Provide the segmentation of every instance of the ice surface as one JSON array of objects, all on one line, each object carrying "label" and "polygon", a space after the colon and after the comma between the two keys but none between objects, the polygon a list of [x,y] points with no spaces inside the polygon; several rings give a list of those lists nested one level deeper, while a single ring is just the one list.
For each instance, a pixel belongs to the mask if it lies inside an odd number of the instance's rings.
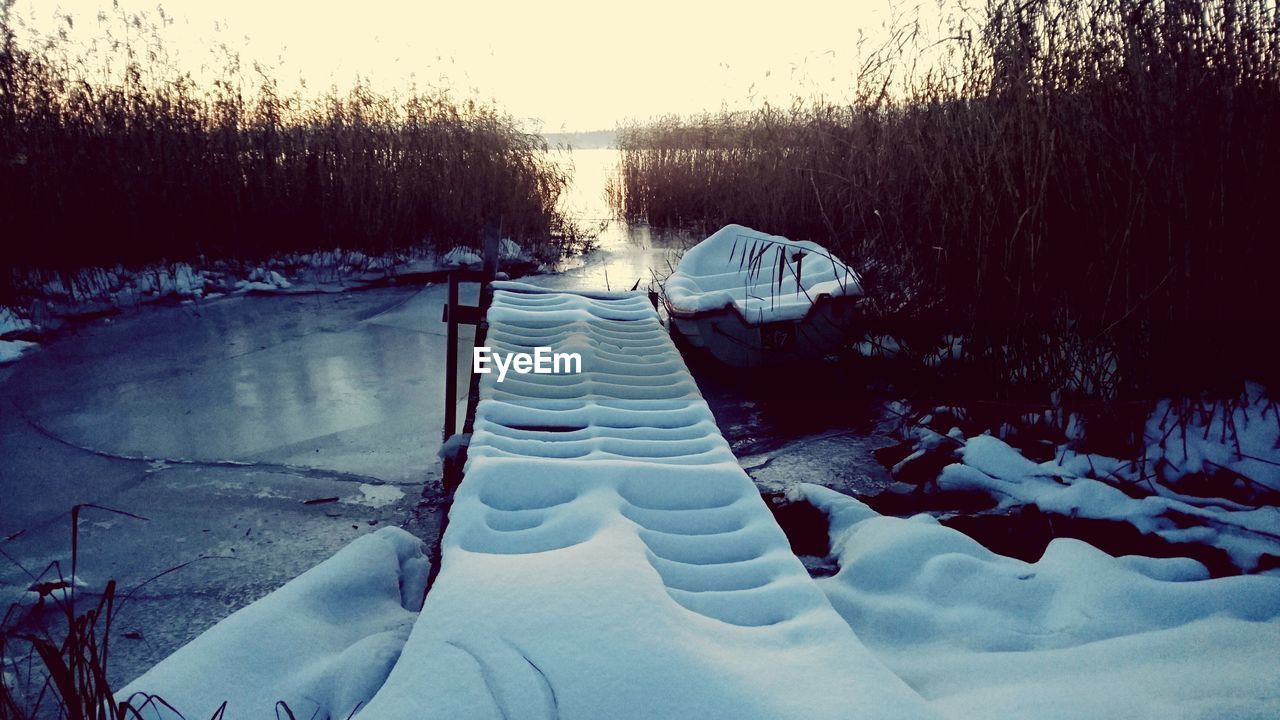
[{"label": "ice surface", "polygon": [[[146,700],[142,694],[158,696],[190,718],[211,718],[223,701],[228,701],[226,718],[273,717],[277,701],[285,701],[297,718],[347,718],[378,691],[398,657],[422,602],[429,565],[416,538],[399,528],[386,528],[359,538],[333,556],[271,594],[231,615],[154,667],[119,693],[117,700],[134,698],[135,707]],[[178,717],[154,703],[143,714],[144,719]]]},{"label": "ice surface", "polygon": [[377,485],[366,483],[359,484],[360,496],[352,498],[351,502],[377,508],[393,504],[405,497],[405,492],[400,488],[394,485]]},{"label": "ice surface", "polygon": [[46,346],[38,365],[22,361],[12,384],[22,409],[43,428],[74,445],[130,457],[274,463],[348,472],[393,483],[420,482],[434,465],[438,444],[432,429],[440,424],[444,353],[440,315],[446,288],[438,287],[367,291],[351,297],[230,298],[207,304],[196,313],[170,308],[122,318]]},{"label": "ice surface", "polygon": [[[806,241],[792,241],[780,236],[765,234],[740,225],[731,224],[724,227],[685,253],[674,273],[666,280],[665,289],[668,300],[675,309],[686,312],[708,311],[728,307],[736,308],[749,323],[801,319],[820,296],[861,295],[862,291],[857,274],[819,245]],[[740,263],[741,256],[754,246],[761,253],[757,269],[752,269],[751,257]],[[803,255],[798,284],[796,255]],[[785,262],[779,286],[779,261]]]},{"label": "ice surface", "polygon": [[908,519],[882,517],[857,500],[816,485],[799,485],[793,492],[826,512],[831,520],[830,541],[841,568],[837,576],[817,581],[838,611],[872,652],[945,716],[960,719],[1209,718],[1280,718],[1280,693],[1274,672],[1280,665],[1280,577],[1242,576],[1206,580],[1204,567],[1187,559],[1113,558],[1077,540],[1055,539],[1038,562],[1028,563],[994,554],[973,540],[922,515]]},{"label": "ice surface", "polygon": [[[18,363],[0,369],[0,537],[11,537],[3,549],[35,574],[57,559],[68,569],[69,509],[82,502],[123,509],[151,519],[146,523],[88,510],[80,528],[79,571],[96,589],[115,578],[122,589],[133,588],[159,572],[205,555],[219,558],[195,563],[143,587],[126,607],[116,628],[142,637],[112,642],[111,681],[119,688],[232,611],[274,590],[355,538],[378,527],[408,522],[424,483],[438,478],[439,425],[443,410],[444,327],[440,322],[446,287],[395,287],[348,293],[300,296],[232,297],[194,307],[170,304],[108,318],[45,342]],[[32,582],[13,562],[0,562],[0,610]],[[398,487],[405,499],[373,508],[363,483],[388,500]],[[436,513],[423,513],[413,532],[431,535]],[[304,505],[306,499],[340,497],[334,504]],[[463,285],[464,301],[474,303],[475,285]]]},{"label": "ice surface", "polygon": [[543,346],[583,352],[581,375],[528,375],[499,382],[485,375],[464,478],[450,513],[439,576],[401,657],[381,691],[359,715],[363,718],[708,718],[851,717],[931,717],[921,700],[869,654],[817,589],[715,427],[713,418],[645,296],[617,295],[594,299],[572,294],[516,291],[518,286],[502,284],[490,312],[489,342],[508,351]]}]

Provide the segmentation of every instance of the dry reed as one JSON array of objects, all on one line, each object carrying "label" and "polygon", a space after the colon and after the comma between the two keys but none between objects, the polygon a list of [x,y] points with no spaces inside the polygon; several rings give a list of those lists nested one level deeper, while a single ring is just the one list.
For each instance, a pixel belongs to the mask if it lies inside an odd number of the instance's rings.
[{"label": "dry reed", "polygon": [[1273,275],[1280,266],[1273,198],[1280,187],[1280,7],[1262,0],[991,0],[978,15],[957,14],[928,69],[918,70],[911,24],[899,26],[883,49],[869,57],[848,102],[797,101],[792,107],[667,119],[620,128],[621,168],[611,196],[616,209],[631,220],[706,230],[728,221],[826,244],[867,270],[879,325],[897,334],[962,332],[971,358],[981,364],[976,393],[1043,398],[1051,389],[1112,397],[1204,388],[1205,382],[1235,383],[1241,376],[1275,381],[1277,368],[1269,336],[1274,323]]},{"label": "dry reed", "polygon": [[555,206],[569,178],[549,157],[545,142],[494,106],[456,99],[445,91],[380,93],[361,81],[343,92],[334,87],[316,97],[284,92],[267,67],[244,68],[237,54],[227,49],[213,85],[203,86],[174,67],[150,19],[132,14],[100,18],[102,44],[89,50],[61,35],[34,42],[10,21],[12,0],[0,0],[0,215],[3,219],[5,273],[0,274],[0,301],[16,270],[71,270],[211,258],[256,260],[281,252],[344,249],[382,255],[422,245],[443,250],[457,244],[477,245],[486,222],[500,219],[504,234],[525,242],[547,258],[571,250],[582,241],[581,233]]}]

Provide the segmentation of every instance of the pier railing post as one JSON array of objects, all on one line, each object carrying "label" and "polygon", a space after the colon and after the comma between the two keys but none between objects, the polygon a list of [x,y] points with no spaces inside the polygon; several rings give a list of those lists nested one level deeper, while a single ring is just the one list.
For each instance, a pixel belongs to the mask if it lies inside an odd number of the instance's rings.
[{"label": "pier railing post", "polygon": [[457,414],[458,351],[459,297],[459,278],[456,270],[448,273],[448,292],[445,310],[447,330],[446,335],[445,398],[443,433],[441,438],[446,441],[456,432]]},{"label": "pier railing post", "polygon": [[[480,327],[487,306],[488,286],[497,276],[500,258],[501,218],[496,218],[486,222],[483,239],[482,269],[478,275],[475,271],[451,270],[448,274],[448,295],[442,318],[446,323],[446,348],[444,425],[441,438],[446,441],[457,432],[457,392],[459,376],[459,346],[458,327],[461,323]],[[459,301],[459,286],[463,280],[480,282],[479,303],[476,307],[461,305]]]}]

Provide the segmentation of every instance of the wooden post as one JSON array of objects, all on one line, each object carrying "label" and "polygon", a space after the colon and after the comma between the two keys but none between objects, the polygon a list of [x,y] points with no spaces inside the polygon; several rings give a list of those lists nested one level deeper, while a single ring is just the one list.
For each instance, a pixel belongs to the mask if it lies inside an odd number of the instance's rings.
[{"label": "wooden post", "polygon": [[449,272],[447,302],[445,309],[447,330],[446,339],[445,398],[443,440],[447,441],[456,432],[457,412],[458,350],[459,297],[459,281],[458,272]]},{"label": "wooden post", "polygon": [[[496,277],[499,263],[501,219],[486,223],[483,241],[483,268],[482,272],[455,270],[450,272],[447,302],[443,309],[443,321],[447,323],[446,389],[443,437],[446,441],[457,432],[458,324],[470,324],[476,327],[475,343],[483,346],[487,332],[486,314],[491,296],[489,285]],[[443,518],[439,533],[429,549],[430,565],[427,587],[431,588],[440,568],[440,540],[448,529],[450,512],[454,493],[462,480],[467,448],[463,447],[445,457],[443,464],[442,484],[445,491],[445,501],[442,508]],[[469,379],[468,402],[463,432],[470,433],[473,428],[478,395],[479,376],[468,370]],[[462,305],[459,301],[459,283],[463,280],[480,283],[478,304],[474,306]]]},{"label": "wooden post", "polygon": [[[500,255],[501,218],[496,218],[486,222],[483,240],[483,269],[477,277],[475,271],[454,270],[449,272],[448,296],[442,319],[447,324],[446,339],[445,397],[444,420],[442,439],[446,441],[457,432],[457,386],[459,377],[458,356],[458,324],[470,324],[478,327],[484,320],[485,300],[489,283],[495,279],[498,271]],[[463,280],[480,282],[480,306],[462,306],[459,301],[459,284]]]}]

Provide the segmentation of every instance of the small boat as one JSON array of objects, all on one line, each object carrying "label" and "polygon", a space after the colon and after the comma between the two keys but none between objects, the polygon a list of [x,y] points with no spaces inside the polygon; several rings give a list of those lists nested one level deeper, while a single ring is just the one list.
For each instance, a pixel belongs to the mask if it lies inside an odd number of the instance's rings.
[{"label": "small boat", "polygon": [[864,291],[857,273],[818,244],[768,234],[731,223],[685,252],[674,273],[665,282],[664,303],[672,325],[693,347],[704,348],[725,364],[739,368],[822,358],[835,350],[846,337]]}]

